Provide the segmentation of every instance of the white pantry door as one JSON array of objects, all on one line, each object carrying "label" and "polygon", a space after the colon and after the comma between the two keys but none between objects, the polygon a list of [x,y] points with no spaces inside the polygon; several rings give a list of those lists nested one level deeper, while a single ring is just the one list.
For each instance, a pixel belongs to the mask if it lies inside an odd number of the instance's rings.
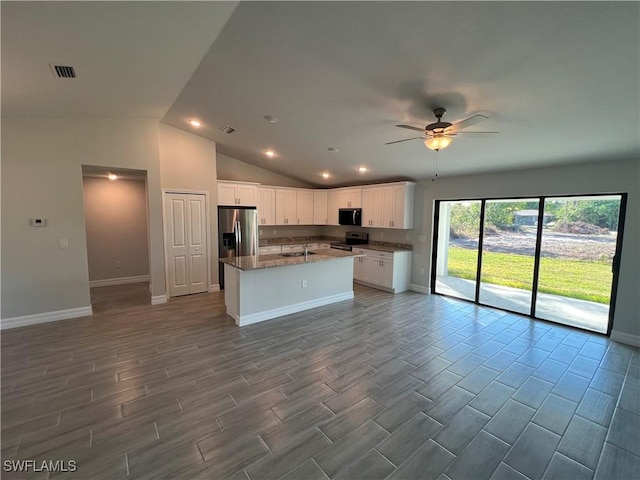
[{"label": "white pantry door", "polygon": [[208,251],[206,228],[206,195],[192,194],[166,193],[165,204],[165,221],[168,268],[169,292],[170,297],[204,292],[208,291],[207,282],[207,273]]}]

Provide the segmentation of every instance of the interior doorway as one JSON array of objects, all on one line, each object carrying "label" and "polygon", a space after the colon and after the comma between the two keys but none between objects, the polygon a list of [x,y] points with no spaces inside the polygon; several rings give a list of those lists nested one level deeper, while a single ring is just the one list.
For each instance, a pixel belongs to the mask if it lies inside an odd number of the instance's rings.
[{"label": "interior doorway", "polygon": [[614,307],[622,237],[626,194],[437,201],[435,213],[434,256],[431,287],[433,293],[443,294],[498,308],[601,333],[610,333]]},{"label": "interior doorway", "polygon": [[100,292],[104,293],[118,285],[122,291],[130,291],[129,298],[135,292],[134,298],[129,299],[137,304],[142,303],[149,304],[151,300],[149,291],[150,273],[146,171],[92,166],[83,166],[83,201],[87,247],[87,259],[92,306],[96,309],[102,302]]},{"label": "interior doorway", "polygon": [[210,275],[210,248],[208,212],[208,194],[203,192],[181,192],[165,191],[163,200],[164,208],[164,218],[167,289],[169,297],[208,292],[208,287]]}]

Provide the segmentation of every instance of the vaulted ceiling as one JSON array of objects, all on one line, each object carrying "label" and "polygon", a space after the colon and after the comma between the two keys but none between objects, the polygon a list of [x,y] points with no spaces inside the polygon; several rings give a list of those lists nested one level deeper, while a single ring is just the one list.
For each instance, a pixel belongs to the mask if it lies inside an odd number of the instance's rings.
[{"label": "vaulted ceiling", "polygon": [[[313,184],[333,185],[401,178],[429,178],[433,173],[436,153],[427,149],[419,139],[387,146],[383,143],[413,136],[412,132],[394,127],[398,122],[422,126],[434,120],[431,110],[439,105],[448,109],[444,119],[453,122],[479,112],[491,118],[469,129],[501,132],[484,139],[457,138],[436,156],[441,176],[580,162],[640,158],[640,10],[638,2],[365,2],[205,2],[2,2],[2,116],[150,116],[215,141],[221,153]],[[80,87],[62,84],[47,69],[52,61],[78,65]],[[197,130],[187,123],[196,118],[203,124]],[[277,156],[268,159],[262,151],[273,148]],[[219,130],[225,125],[236,129],[230,135]],[[278,123],[266,122],[265,115],[278,117]],[[357,166],[367,166],[367,173],[356,172]]]}]

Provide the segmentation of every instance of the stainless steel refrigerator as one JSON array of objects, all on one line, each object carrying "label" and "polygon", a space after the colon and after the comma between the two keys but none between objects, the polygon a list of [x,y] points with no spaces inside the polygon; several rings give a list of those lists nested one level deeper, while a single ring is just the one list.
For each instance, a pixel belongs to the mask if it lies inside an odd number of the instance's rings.
[{"label": "stainless steel refrigerator", "polygon": [[[219,258],[228,258],[238,256],[258,255],[258,220],[257,209],[254,207],[218,207],[218,232]],[[219,263],[219,279],[220,287],[224,289],[224,264]]]}]

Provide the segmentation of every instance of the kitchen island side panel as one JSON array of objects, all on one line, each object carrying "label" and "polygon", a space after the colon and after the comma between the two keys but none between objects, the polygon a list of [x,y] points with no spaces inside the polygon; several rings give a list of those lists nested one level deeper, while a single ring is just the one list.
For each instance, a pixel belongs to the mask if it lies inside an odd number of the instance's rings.
[{"label": "kitchen island side panel", "polygon": [[[237,276],[237,280],[225,287],[225,302],[227,306],[227,312],[240,326],[258,322],[323,305],[353,298],[353,257],[345,257],[323,262],[309,263],[279,267],[244,271],[225,264],[225,276],[229,272],[232,277]],[[226,291],[237,289],[237,292]]]}]

